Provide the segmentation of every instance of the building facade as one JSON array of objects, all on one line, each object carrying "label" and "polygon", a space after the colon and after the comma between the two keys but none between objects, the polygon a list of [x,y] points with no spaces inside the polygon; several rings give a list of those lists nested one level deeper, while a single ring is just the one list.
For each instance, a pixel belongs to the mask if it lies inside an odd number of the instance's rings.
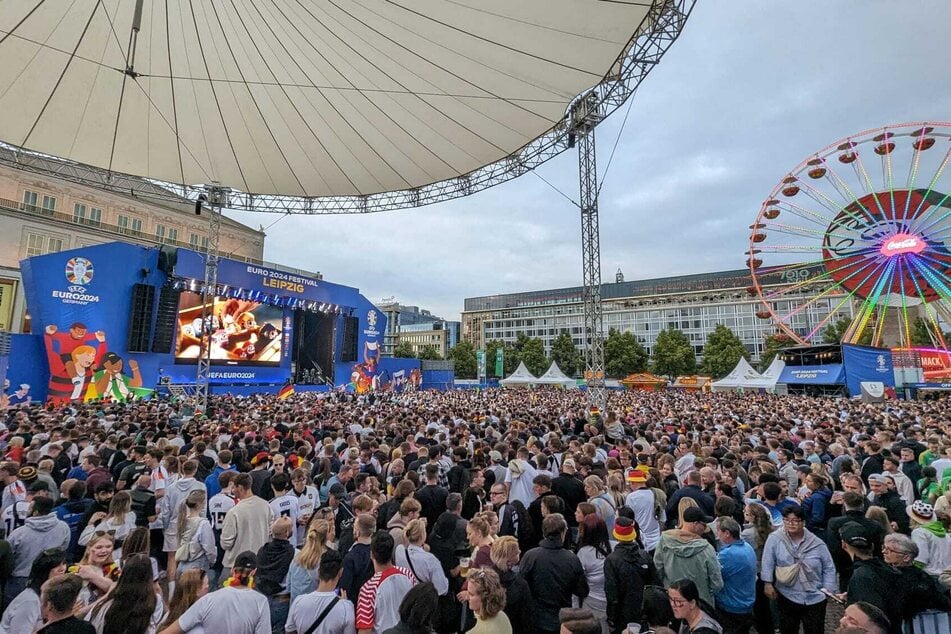
[{"label": "building facade", "polygon": [[461,322],[456,321],[438,320],[436,321],[402,326],[401,330],[396,336],[396,345],[406,343],[412,346],[414,354],[418,355],[423,348],[433,347],[442,359],[446,359],[450,350],[458,343],[460,338]]},{"label": "building facade", "polygon": [[[151,245],[166,245],[202,251],[208,247],[208,220],[206,215],[195,215],[192,201],[161,203],[96,189],[51,176],[13,168],[0,162],[0,329],[16,332],[30,332],[29,317],[26,311],[19,267],[20,260],[28,257],[115,241]],[[266,264],[263,260],[265,233],[223,216],[219,244],[220,254],[225,257],[257,264]],[[267,264],[273,268],[315,277],[319,274]],[[6,148],[0,148],[0,152],[11,153]]]},{"label": "building facade", "polygon": [[[719,323],[727,326],[741,339],[754,361],[758,361],[765,345],[765,338],[777,331],[752,289],[752,282],[748,269],[625,282],[619,274],[616,282],[601,285],[605,334],[611,329],[634,333],[651,354],[659,332],[671,328],[681,330],[690,340],[699,362],[705,341]],[[542,340],[548,354],[555,338],[563,332],[568,332],[576,346],[583,347],[583,318],[582,287],[569,288],[467,298],[462,315],[462,337],[478,349],[491,340],[514,342],[519,332]],[[815,300],[804,280],[823,273],[822,267],[804,265],[759,277],[769,291],[786,289],[774,303],[777,314],[790,314],[802,305],[806,307],[792,316],[790,324],[797,332],[805,334],[820,326],[842,300],[842,296],[832,294]],[[850,304],[847,311],[840,309],[838,314],[851,317],[853,308]]]},{"label": "building facade", "polygon": [[435,316],[429,311],[416,306],[399,304],[394,298],[385,298],[376,304],[377,309],[384,313],[387,319],[387,328],[385,333],[382,352],[384,356],[392,356],[395,348],[399,341],[399,335],[404,327],[422,324],[431,324],[442,319]]}]

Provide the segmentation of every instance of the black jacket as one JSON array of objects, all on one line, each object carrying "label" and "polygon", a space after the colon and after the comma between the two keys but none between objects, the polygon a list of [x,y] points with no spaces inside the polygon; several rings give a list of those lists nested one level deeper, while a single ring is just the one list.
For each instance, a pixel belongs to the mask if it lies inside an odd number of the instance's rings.
[{"label": "black jacket", "polygon": [[872,506],[877,506],[884,509],[890,522],[896,522],[899,532],[909,536],[910,532],[909,518],[904,502],[895,490],[889,490],[881,495],[877,495],[872,501]]},{"label": "black jacket", "polygon": [[560,630],[559,609],[572,606],[572,596],[576,596],[583,600],[588,594],[589,588],[581,562],[575,554],[565,549],[561,541],[557,539],[547,538],[542,540],[539,546],[528,551],[524,556],[520,565],[520,576],[527,582],[534,600],[535,628],[548,631],[556,631]]},{"label": "black jacket", "polygon": [[448,496],[448,492],[446,488],[435,485],[427,485],[421,487],[415,492],[414,496],[421,505],[421,516],[426,518],[430,532],[432,531],[438,518],[446,509],[446,501]]},{"label": "black jacket", "polygon": [[458,565],[460,556],[469,556],[466,551],[466,528],[467,522],[462,518],[445,510],[435,522],[429,536],[430,552],[440,560],[444,573],[449,577],[449,572]]},{"label": "black jacket", "polygon": [[[564,501],[560,498],[552,491],[548,491],[537,497],[531,502],[528,508],[528,514],[531,519],[533,527],[541,527],[543,519],[541,507],[543,498],[553,496],[559,499],[562,510],[562,514],[565,515],[564,508]],[[541,538],[541,532],[536,530],[533,541],[532,547],[537,546]]]},{"label": "black jacket", "polygon": [[258,563],[255,576],[256,590],[267,596],[273,596],[281,592],[281,585],[288,573],[289,567],[295,555],[295,550],[288,540],[281,540],[273,539],[261,547],[257,554]]},{"label": "black jacket", "polygon": [[842,549],[841,544],[840,530],[846,523],[853,522],[862,526],[872,541],[872,553],[877,557],[881,551],[884,535],[884,531],[880,524],[873,520],[867,519],[863,511],[847,511],[841,516],[830,519],[826,530],[826,543],[835,563],[837,570],[852,569],[852,561],[848,554]]},{"label": "black jacket", "polygon": [[946,612],[951,611],[951,600],[946,589],[941,586],[935,578],[916,566],[911,565],[897,568],[900,580],[899,584],[901,613],[902,619],[909,619],[923,611],[931,609]]},{"label": "black jacket", "polygon": [[607,618],[611,634],[620,634],[626,627],[628,623],[641,623],[644,589],[648,585],[660,585],[652,559],[648,553],[635,543],[619,543],[606,559],[604,567],[604,584],[607,603]]},{"label": "black jacket", "polygon": [[895,634],[900,634],[902,630],[901,623],[901,616],[900,593],[896,591],[901,581],[901,575],[898,571],[882,561],[874,558],[866,560],[856,559],[853,563],[853,573],[847,589],[847,605],[863,601],[879,607],[887,616],[891,624],[890,633]]},{"label": "black jacket", "polygon": [[533,620],[533,604],[531,592],[527,582],[511,570],[503,572],[493,567],[499,575],[501,584],[506,591],[506,604],[503,611],[509,619],[513,632],[528,633],[534,631]]},{"label": "black jacket", "polygon": [[706,493],[697,485],[688,485],[677,490],[668,500],[666,511],[667,517],[667,529],[675,528],[678,520],[678,506],[681,499],[685,498],[690,498],[696,501],[701,510],[710,517],[714,517],[714,501],[713,497]]},{"label": "black jacket", "polygon": [[587,501],[587,496],[585,492],[583,484],[577,477],[563,473],[552,480],[551,490],[563,500],[566,506],[565,515],[566,521],[569,527],[577,526],[577,521],[575,518],[576,509],[579,503]]}]

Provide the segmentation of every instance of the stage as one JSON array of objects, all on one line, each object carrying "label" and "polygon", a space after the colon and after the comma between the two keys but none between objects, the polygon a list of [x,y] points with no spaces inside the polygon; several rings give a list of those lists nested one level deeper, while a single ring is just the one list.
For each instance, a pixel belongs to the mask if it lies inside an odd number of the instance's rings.
[{"label": "stage", "polygon": [[205,265],[203,253],[184,249],[148,247],[116,242],[29,258],[20,262],[33,334],[12,336],[7,379],[13,388],[27,384],[31,399],[64,402],[150,395],[159,385],[194,385],[197,372],[197,358],[210,345],[212,362],[210,375],[211,393],[273,393],[292,382],[300,392],[347,388],[360,394],[379,389],[418,387],[422,381],[418,360],[381,358],[380,352],[387,319],[357,288],[224,258],[220,259],[214,303],[209,316],[202,320],[202,282]]}]

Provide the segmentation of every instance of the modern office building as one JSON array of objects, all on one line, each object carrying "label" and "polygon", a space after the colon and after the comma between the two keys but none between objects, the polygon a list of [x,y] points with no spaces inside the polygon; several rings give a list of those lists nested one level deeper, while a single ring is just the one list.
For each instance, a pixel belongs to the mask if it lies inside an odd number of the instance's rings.
[{"label": "modern office building", "polygon": [[[30,332],[29,316],[26,312],[19,267],[20,260],[33,256],[116,241],[150,245],[160,244],[200,251],[208,248],[208,220],[206,215],[195,215],[192,201],[160,203],[131,195],[127,196],[96,189],[43,173],[14,169],[11,150],[0,147],[4,160],[0,162],[0,329],[15,332]],[[219,246],[222,257],[259,264],[310,277],[320,277],[317,274],[263,262],[265,233],[223,216]],[[43,172],[55,173],[62,162],[50,158]],[[99,171],[77,165],[71,165],[72,170]],[[159,192],[158,186],[143,182],[142,188],[154,187]]]},{"label": "modern office building", "polygon": [[404,327],[422,324],[431,324],[435,322],[444,321],[439,317],[435,316],[429,311],[416,306],[401,304],[391,297],[382,300],[375,305],[387,317],[387,329],[384,334],[383,351],[383,356],[392,356],[394,349],[398,343],[398,337]]},{"label": "modern office building", "polygon": [[[748,269],[736,270],[625,282],[619,271],[615,283],[602,284],[604,328],[635,333],[650,353],[661,330],[673,328],[683,331],[690,340],[699,360],[707,337],[719,323],[726,325],[742,340],[754,361],[758,361],[767,336],[777,330],[751,290],[752,281]],[[568,288],[466,298],[462,315],[463,338],[478,349],[491,340],[514,342],[519,333],[541,339],[549,353],[553,339],[563,332],[569,332],[578,348],[582,347],[583,311],[581,287]],[[796,331],[805,334],[817,327],[842,300],[841,296],[832,294],[812,302],[808,285],[802,285],[782,294],[774,303],[777,314],[789,314],[804,304],[808,304],[803,310],[793,315],[790,324]],[[772,290],[787,287],[821,273],[822,267],[805,266],[763,276],[764,287]],[[850,316],[855,307],[849,306],[846,314]]]},{"label": "modern office building", "polygon": [[423,348],[430,347],[434,348],[441,358],[446,359],[450,349],[458,343],[461,326],[461,322],[455,321],[438,320],[430,322],[402,326],[400,331],[396,337],[396,345],[407,343],[412,346],[413,352],[417,355]]}]

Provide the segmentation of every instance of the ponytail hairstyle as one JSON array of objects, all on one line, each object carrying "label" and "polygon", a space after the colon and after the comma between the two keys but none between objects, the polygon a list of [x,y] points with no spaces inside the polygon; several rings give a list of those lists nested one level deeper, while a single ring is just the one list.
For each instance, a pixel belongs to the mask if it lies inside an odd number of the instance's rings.
[{"label": "ponytail hairstyle", "polygon": [[296,559],[297,564],[308,570],[313,570],[317,567],[324,552],[327,550],[326,543],[330,534],[332,525],[328,520],[318,519],[312,522],[307,531],[304,545],[298,553]]},{"label": "ponytail hairstyle", "polygon": [[201,489],[195,489],[189,493],[185,500],[181,503],[177,520],[177,533],[179,540],[184,538],[186,528],[190,513],[195,511],[204,509],[206,504],[207,495],[205,491]]}]

